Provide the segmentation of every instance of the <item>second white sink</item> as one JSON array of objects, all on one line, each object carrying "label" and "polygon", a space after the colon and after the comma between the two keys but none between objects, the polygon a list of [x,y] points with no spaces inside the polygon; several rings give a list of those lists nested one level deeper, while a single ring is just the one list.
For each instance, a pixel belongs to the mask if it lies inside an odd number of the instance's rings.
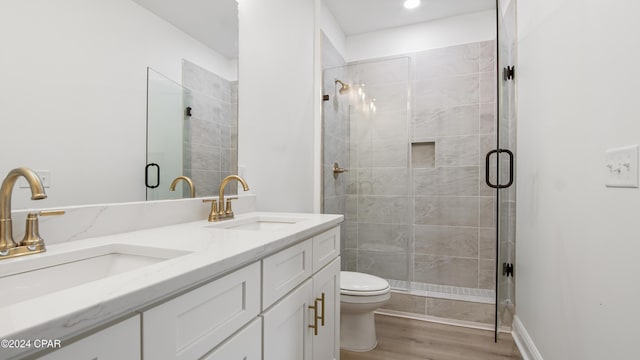
[{"label": "second white sink", "polygon": [[271,231],[283,229],[307,219],[303,218],[274,216],[255,216],[250,218],[229,220],[207,226],[207,227],[214,228],[232,230],[265,231]]}]

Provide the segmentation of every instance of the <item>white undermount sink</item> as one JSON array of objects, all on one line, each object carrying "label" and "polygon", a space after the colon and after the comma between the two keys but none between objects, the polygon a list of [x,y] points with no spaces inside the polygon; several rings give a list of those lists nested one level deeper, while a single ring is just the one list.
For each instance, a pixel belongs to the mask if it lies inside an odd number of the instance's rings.
[{"label": "white undermount sink", "polygon": [[307,220],[304,218],[299,218],[282,216],[255,216],[250,218],[229,220],[225,220],[215,224],[206,227],[231,230],[263,231],[271,231],[283,229],[302,221]]},{"label": "white undermount sink", "polygon": [[53,254],[45,253],[23,257],[19,260],[6,263],[0,262],[0,289],[4,289],[0,298],[0,307],[63,290],[154,264],[190,253],[185,251],[124,244],[109,244]]}]

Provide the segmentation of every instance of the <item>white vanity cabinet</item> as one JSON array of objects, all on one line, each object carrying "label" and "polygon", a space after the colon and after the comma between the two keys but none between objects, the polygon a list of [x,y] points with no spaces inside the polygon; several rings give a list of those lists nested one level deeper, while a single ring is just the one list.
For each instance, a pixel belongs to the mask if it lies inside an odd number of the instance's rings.
[{"label": "white vanity cabinet", "polygon": [[340,262],[340,232],[338,226],[239,269],[141,312],[135,316],[46,355],[43,360],[107,360],[111,359],[142,360],[204,359],[209,360],[339,360],[340,297],[339,286]]},{"label": "white vanity cabinet", "polygon": [[219,345],[232,334],[257,317],[260,311],[260,261],[222,277],[142,313],[143,339],[143,352],[145,360],[199,359]]},{"label": "white vanity cabinet", "polygon": [[44,360],[119,360],[123,359],[132,360],[141,359],[140,338],[140,316],[135,316],[111,326],[86,337],[76,342],[66,345],[62,348],[38,358]]},{"label": "white vanity cabinet", "polygon": [[[339,228],[335,228],[302,243],[266,258],[263,262],[263,294],[285,288],[283,284],[287,284],[286,289],[294,289],[262,313],[264,326],[263,339],[263,360],[328,360],[339,359],[339,340],[340,316],[339,280],[340,268],[339,247]],[[311,258],[304,255],[309,249],[313,249]],[[267,273],[268,269],[272,270],[272,276]],[[303,274],[310,274],[306,279]],[[266,297],[271,301],[271,295]],[[311,266],[312,270],[307,269]]]},{"label": "white vanity cabinet", "polygon": [[[143,356],[145,360],[183,359],[232,360],[339,360],[339,279],[340,267],[339,248],[340,244],[339,227],[336,227],[290,247],[146,311],[142,315],[143,341]],[[309,326],[317,326],[317,331]]]}]

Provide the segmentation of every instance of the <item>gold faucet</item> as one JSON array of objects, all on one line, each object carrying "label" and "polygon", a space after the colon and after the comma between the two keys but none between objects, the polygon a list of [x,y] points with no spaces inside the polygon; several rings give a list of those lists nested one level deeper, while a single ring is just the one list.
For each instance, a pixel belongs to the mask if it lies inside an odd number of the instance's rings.
[{"label": "gold faucet", "polygon": [[[25,236],[19,246],[13,239],[12,227],[11,206],[11,199],[14,186],[20,176],[24,177],[29,184],[32,194],[31,200],[41,200],[47,197],[41,180],[33,170],[26,168],[17,168],[10,171],[4,180],[0,188],[0,259],[4,259],[19,256],[37,253],[45,251],[44,243],[38,233],[37,213],[32,213],[28,214]],[[64,211],[42,211],[40,215],[59,215],[64,213]]]},{"label": "gold faucet", "polygon": [[249,187],[245,180],[241,177],[237,175],[229,175],[222,180],[219,190],[219,198],[217,202],[215,199],[211,200],[204,199],[203,202],[212,202],[211,211],[208,218],[208,222],[215,222],[223,220],[234,219],[234,214],[232,210],[231,201],[238,198],[228,198],[226,202],[226,206],[222,204],[224,204],[224,190],[228,183],[232,180],[236,180],[242,184],[244,191],[248,191]]},{"label": "gold faucet", "polygon": [[176,186],[180,181],[184,181],[187,183],[190,190],[190,196],[191,198],[195,198],[195,186],[193,182],[189,177],[185,176],[179,176],[173,180],[170,186],[170,191],[175,191]]}]

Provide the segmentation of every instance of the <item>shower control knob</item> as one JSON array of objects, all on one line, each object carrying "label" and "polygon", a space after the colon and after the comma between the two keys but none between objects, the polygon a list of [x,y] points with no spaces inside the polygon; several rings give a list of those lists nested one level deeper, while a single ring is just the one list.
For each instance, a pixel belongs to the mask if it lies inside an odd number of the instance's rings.
[{"label": "shower control knob", "polygon": [[349,171],[347,169],[340,167],[338,163],[334,163],[333,166],[333,172],[334,178],[337,178],[339,174]]}]

